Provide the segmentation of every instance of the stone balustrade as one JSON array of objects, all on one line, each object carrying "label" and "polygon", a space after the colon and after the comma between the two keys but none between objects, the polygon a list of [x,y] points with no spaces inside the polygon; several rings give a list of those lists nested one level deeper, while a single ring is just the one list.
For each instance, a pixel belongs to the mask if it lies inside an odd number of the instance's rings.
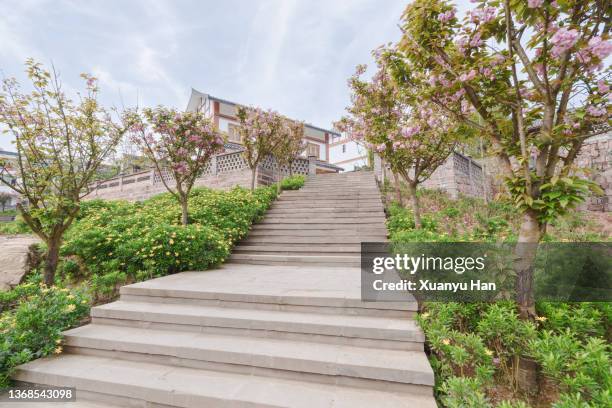
[{"label": "stone balustrade", "polygon": [[[126,175],[121,175],[93,183],[89,187],[90,191],[84,199],[124,199],[130,201],[140,201],[166,191],[163,181],[172,183],[172,175],[168,170],[162,169],[161,173],[154,168]],[[195,186],[223,189],[231,188],[235,186],[250,187],[251,179],[251,171],[244,158],[241,151],[233,151],[220,154],[213,157],[196,181]],[[283,177],[289,174],[289,168],[283,167],[279,173],[276,161],[271,156],[265,158],[257,169],[256,179],[258,185],[269,185],[277,181],[278,177]],[[298,174],[309,175],[316,161],[314,157],[309,158],[299,157],[294,160],[292,167],[292,174]]]}]

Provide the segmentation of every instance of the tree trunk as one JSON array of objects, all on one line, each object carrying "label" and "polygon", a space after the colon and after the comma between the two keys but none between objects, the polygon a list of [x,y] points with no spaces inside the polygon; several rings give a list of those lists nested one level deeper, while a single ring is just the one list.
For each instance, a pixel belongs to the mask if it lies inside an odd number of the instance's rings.
[{"label": "tree trunk", "polygon": [[182,215],[181,221],[183,226],[189,225],[188,224],[188,196],[180,196]]},{"label": "tree trunk", "polygon": [[532,211],[527,211],[523,216],[515,252],[516,260],[516,291],[517,301],[521,318],[526,319],[530,319],[535,317],[535,304],[533,282],[534,284],[534,263],[538,244],[543,234],[544,227],[537,219],[537,214]]},{"label": "tree trunk", "polygon": [[58,265],[59,259],[59,255],[61,243],[61,236],[58,238],[51,237],[47,243],[47,251],[45,260],[44,275],[44,283],[49,286],[53,285],[56,271]]},{"label": "tree trunk", "polygon": [[417,189],[418,183],[409,183],[408,186],[413,208],[415,227],[417,229],[421,229],[422,227],[420,212],[420,206],[419,201],[417,195]]},{"label": "tree trunk", "polygon": [[252,169],[251,186],[251,187],[252,192],[255,188],[256,178],[256,172],[257,168],[256,166]]},{"label": "tree trunk", "polygon": [[396,195],[396,199],[399,204],[404,208],[404,204],[401,192],[401,186],[400,182],[399,177],[396,172],[392,172],[393,177],[394,181],[394,186]]}]

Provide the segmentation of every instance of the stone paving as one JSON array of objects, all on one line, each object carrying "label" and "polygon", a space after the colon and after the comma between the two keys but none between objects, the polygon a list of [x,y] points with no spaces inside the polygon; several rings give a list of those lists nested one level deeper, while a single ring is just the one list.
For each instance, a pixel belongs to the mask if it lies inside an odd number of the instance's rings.
[{"label": "stone paving", "polygon": [[30,247],[35,244],[41,241],[32,235],[7,235],[5,236],[0,236],[0,290],[7,290],[19,284],[28,270],[28,255],[30,252]]}]

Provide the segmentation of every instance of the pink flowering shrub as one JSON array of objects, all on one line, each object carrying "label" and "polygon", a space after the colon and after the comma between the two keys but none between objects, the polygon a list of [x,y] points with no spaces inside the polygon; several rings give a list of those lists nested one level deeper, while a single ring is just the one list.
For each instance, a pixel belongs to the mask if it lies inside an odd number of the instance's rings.
[{"label": "pink flowering shrub", "polygon": [[[126,120],[130,127],[132,139],[141,149],[145,156],[154,163],[164,185],[169,192],[176,197],[182,207],[182,225],[188,225],[188,197],[196,179],[205,169],[213,155],[222,151],[224,140],[211,121],[200,112],[179,112],[173,109],[159,107],[154,109],[144,109],[142,115],[133,111],[126,114]],[[162,176],[167,172],[170,176],[169,180]]]},{"label": "pink flowering shrub", "polygon": [[[579,203],[590,193],[601,193],[601,189],[593,182],[585,181],[575,169],[574,162],[586,137],[592,132],[609,125],[612,112],[609,90],[609,78],[605,70],[606,59],[612,52],[609,29],[609,6],[604,2],[530,0],[524,2],[476,0],[462,21],[446,18],[455,12],[455,6],[446,0],[415,0],[408,5],[403,15],[403,36],[397,45],[388,47],[382,54],[388,61],[393,77],[413,99],[430,102],[446,114],[475,130],[487,140],[487,149],[498,157],[498,167],[504,172],[508,194],[522,214],[523,222],[519,237],[519,242],[539,242],[551,221]],[[530,254],[519,255],[524,262],[517,266],[518,282],[524,286],[519,293],[523,316],[533,315],[534,311],[530,287]]]}]

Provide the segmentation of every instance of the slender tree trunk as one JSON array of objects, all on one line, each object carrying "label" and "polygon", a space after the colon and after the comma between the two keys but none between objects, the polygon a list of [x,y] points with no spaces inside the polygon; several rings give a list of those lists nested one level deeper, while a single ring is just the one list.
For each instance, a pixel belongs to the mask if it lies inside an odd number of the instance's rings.
[{"label": "slender tree trunk", "polygon": [[404,204],[404,203],[401,192],[401,185],[398,174],[392,171],[392,173],[394,181],[394,186],[396,195],[396,199],[403,208]]},{"label": "slender tree trunk", "polygon": [[413,208],[415,227],[417,229],[421,229],[422,227],[420,212],[420,205],[417,194],[417,189],[418,183],[409,183],[408,186],[409,192],[411,199]]},{"label": "slender tree trunk", "polygon": [[251,187],[252,192],[255,188],[256,178],[256,172],[257,166],[256,166],[252,169],[251,186]]},{"label": "slender tree trunk", "polygon": [[188,224],[188,196],[186,195],[180,197],[181,204],[182,216],[181,221],[183,226],[189,225]]},{"label": "slender tree trunk", "polygon": [[56,271],[58,264],[59,260],[59,256],[61,244],[61,236],[59,237],[52,237],[48,240],[47,245],[47,251],[45,261],[44,274],[43,278],[46,285],[53,285]]},{"label": "slender tree trunk", "polygon": [[516,292],[520,315],[524,319],[530,319],[535,317],[535,304],[533,282],[534,284],[534,263],[538,244],[544,232],[544,227],[537,219],[536,213],[532,211],[527,211],[523,216],[515,252],[517,261],[516,266]]}]

